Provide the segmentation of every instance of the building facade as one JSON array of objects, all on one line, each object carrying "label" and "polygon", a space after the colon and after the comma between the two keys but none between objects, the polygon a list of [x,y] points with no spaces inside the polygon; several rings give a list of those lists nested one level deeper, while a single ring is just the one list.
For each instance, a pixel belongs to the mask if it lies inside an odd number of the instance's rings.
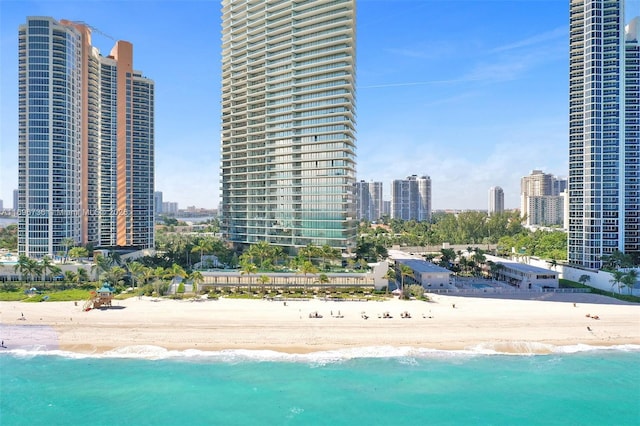
[{"label": "building facade", "polygon": [[393,180],[391,188],[391,217],[395,219],[407,220],[428,221],[431,219],[432,206],[431,199],[431,180],[429,176],[422,176],[412,175],[403,180]]},{"label": "building facade", "polygon": [[384,214],[383,193],[383,182],[371,182],[359,181],[354,184],[355,191],[356,211],[356,218],[359,220],[378,221]]},{"label": "building facade", "polygon": [[490,215],[504,213],[504,192],[502,188],[497,186],[489,188],[489,197],[488,214]]},{"label": "building facade", "polygon": [[85,24],[66,20],[57,21],[49,17],[30,17],[19,29],[19,125],[18,251],[32,257],[52,256],[62,252],[70,239],[76,244],[92,244],[96,246],[129,246],[148,248],[154,246],[153,207],[154,165],[154,83],[133,70],[133,45],[124,41],[118,41],[108,57],[103,57],[91,43],[91,27]]},{"label": "building facade", "polygon": [[154,211],[156,215],[163,213],[163,193],[160,191],[155,191],[154,194]]},{"label": "building facade", "polygon": [[222,0],[222,69],[221,228],[224,236],[237,246],[266,241],[290,251],[311,244],[350,249],[355,246],[356,225],[353,186],[355,179],[355,0],[322,0],[295,2],[252,0]]},{"label": "building facade", "polygon": [[520,208],[521,216],[525,218],[524,224],[529,226],[534,225],[557,225],[563,223],[564,208],[564,204],[560,195],[562,189],[566,187],[566,179],[559,178],[551,174],[545,173],[540,170],[533,170],[529,176],[526,176],[521,179],[521,203]]},{"label": "building facade", "polygon": [[564,225],[564,195],[556,196],[550,195],[548,196],[531,196],[527,197],[528,204],[527,207],[528,214],[526,224],[531,225],[551,226],[556,225]]},{"label": "building facade", "polygon": [[590,268],[599,268],[602,264],[601,258],[617,250],[637,256],[640,248],[639,167],[639,140],[640,116],[638,18],[633,18],[625,28],[625,0],[572,0],[570,6],[569,167],[569,219],[568,262]]}]

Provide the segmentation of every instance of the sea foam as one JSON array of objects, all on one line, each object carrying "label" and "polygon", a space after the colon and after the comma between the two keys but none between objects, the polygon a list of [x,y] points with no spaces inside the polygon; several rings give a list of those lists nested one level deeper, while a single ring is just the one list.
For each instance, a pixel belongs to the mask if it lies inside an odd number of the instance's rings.
[{"label": "sea foam", "polygon": [[594,346],[582,344],[559,346],[536,342],[497,342],[482,344],[460,350],[445,350],[413,347],[375,346],[311,352],[302,354],[263,350],[234,349],[215,351],[205,351],[196,349],[178,350],[170,350],[159,346],[149,345],[138,345],[121,347],[106,352],[82,353],[34,347],[9,350],[4,350],[1,354],[24,358],[47,355],[78,359],[89,358],[116,358],[158,360],[176,359],[219,362],[232,364],[247,362],[285,362],[308,363],[314,365],[322,365],[343,362],[354,359],[380,358],[395,359],[403,363],[411,363],[418,359],[444,359],[499,355],[520,356],[535,356],[555,354],[568,354],[598,351],[640,352],[640,345],[631,344],[606,346]]}]

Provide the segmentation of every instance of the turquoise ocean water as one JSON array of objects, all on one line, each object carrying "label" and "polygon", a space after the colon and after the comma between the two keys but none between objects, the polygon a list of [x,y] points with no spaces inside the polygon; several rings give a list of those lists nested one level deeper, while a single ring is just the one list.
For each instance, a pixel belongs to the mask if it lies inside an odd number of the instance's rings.
[{"label": "turquoise ocean water", "polygon": [[385,347],[291,355],[265,351],[177,352],[155,347],[131,347],[98,356],[85,356],[57,351],[6,350],[0,354],[0,425],[17,425],[640,425],[640,346],[631,346],[603,349],[576,346],[555,349],[553,353],[542,355],[515,355],[478,353],[473,351],[439,351]]}]

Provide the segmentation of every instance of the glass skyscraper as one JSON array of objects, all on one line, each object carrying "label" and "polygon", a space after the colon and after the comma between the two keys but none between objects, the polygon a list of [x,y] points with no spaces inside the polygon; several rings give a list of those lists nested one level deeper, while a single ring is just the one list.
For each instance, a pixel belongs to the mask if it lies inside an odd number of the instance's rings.
[{"label": "glass skyscraper", "polygon": [[608,255],[617,250],[630,254],[638,254],[640,245],[639,170],[640,97],[639,80],[638,17],[625,27],[625,0],[570,0],[570,70],[569,165],[569,219],[568,258],[571,263],[590,268],[600,268],[602,256]]},{"label": "glass skyscraper", "polygon": [[325,245],[348,250],[355,245],[356,226],[353,187],[355,180],[355,0],[309,0],[296,2],[276,0],[222,0],[222,77],[221,218],[222,231],[237,247],[262,241],[294,250],[307,244]]},{"label": "glass skyscraper", "polygon": [[19,29],[19,134],[18,249],[20,253],[35,257],[59,254],[72,239],[75,244],[91,244],[104,247],[125,246],[148,248],[154,245],[153,191],[154,185],[154,83],[133,69],[133,45],[124,41],[118,41],[108,57],[103,57],[91,43],[91,28],[86,24],[63,20],[57,21],[49,17],[30,17]]}]

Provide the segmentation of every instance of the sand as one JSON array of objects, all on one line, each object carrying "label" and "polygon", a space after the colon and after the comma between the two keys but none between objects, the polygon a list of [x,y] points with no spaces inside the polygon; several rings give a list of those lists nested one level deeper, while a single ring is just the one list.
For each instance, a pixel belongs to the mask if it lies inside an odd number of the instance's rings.
[{"label": "sand", "polygon": [[[385,302],[286,301],[248,300],[221,299],[201,301],[134,298],[114,302],[113,308],[82,311],[82,302],[46,302],[40,303],[0,302],[0,337],[8,349],[25,348],[58,349],[82,353],[98,353],[140,345],[152,345],[174,350],[196,349],[205,350],[247,349],[299,353],[341,349],[386,346],[455,350],[483,348],[503,352],[530,352],[543,353],[553,347],[582,344],[600,346],[631,344],[640,345],[640,305],[620,304],[613,299],[588,294],[543,296],[547,300],[521,300],[433,295],[431,302],[391,300]],[[323,318],[309,318],[311,312],[318,312]],[[400,317],[405,311],[411,314],[410,318]],[[393,318],[383,318],[385,311]]]}]

